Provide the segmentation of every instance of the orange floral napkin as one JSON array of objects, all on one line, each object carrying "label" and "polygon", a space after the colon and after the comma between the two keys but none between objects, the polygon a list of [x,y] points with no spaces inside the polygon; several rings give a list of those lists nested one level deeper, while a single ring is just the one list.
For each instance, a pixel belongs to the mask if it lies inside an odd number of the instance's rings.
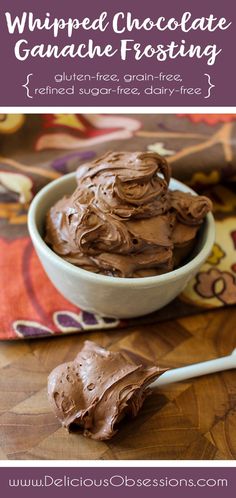
[{"label": "orange floral napkin", "polygon": [[35,253],[28,235],[26,223],[28,207],[35,193],[48,182],[77,168],[81,164],[109,150],[152,150],[166,156],[173,168],[173,176],[187,183],[199,192],[209,196],[213,200],[216,223],[216,241],[212,253],[197,275],[174,302],[154,314],[138,319],[138,323],[164,320],[236,303],[236,225],[235,221],[236,207],[236,116],[231,114],[209,115],[77,115],[73,114],[29,115],[1,115],[0,116],[0,310],[0,340],[32,338],[98,329],[111,328],[136,323],[136,320],[122,321],[90,314],[77,308],[62,297],[47,278]]}]

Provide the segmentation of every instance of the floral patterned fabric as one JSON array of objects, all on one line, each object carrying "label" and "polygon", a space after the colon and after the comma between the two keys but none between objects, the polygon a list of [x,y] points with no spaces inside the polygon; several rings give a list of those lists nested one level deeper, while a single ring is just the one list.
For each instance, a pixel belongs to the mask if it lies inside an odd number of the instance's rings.
[{"label": "floral patterned fabric", "polygon": [[[133,115],[79,115],[73,114],[29,115],[2,115],[0,117],[0,322],[0,340],[41,337],[104,328],[120,327],[124,325],[170,319],[223,306],[236,304],[236,191],[236,116],[231,114]],[[178,298],[168,306],[153,314],[136,320],[122,321],[93,315],[78,309],[63,298],[56,290],[48,279],[35,253],[27,232],[27,211],[34,194],[48,182],[76,169],[80,164],[111,150],[153,150],[166,156],[172,167],[173,176],[187,183],[197,191],[210,197],[213,202],[216,221],[216,242],[210,256],[197,275]]]}]

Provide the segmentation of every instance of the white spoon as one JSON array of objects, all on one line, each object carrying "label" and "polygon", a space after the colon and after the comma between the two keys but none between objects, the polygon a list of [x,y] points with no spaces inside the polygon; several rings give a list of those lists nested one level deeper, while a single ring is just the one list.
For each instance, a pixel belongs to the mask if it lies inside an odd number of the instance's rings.
[{"label": "white spoon", "polygon": [[230,369],[236,368],[236,347],[229,356],[225,356],[220,358],[194,364],[179,368],[173,369],[167,371],[163,374],[155,381],[151,385],[151,387],[157,387],[164,386],[171,383],[182,381],[192,378],[208,374],[222,371]]}]

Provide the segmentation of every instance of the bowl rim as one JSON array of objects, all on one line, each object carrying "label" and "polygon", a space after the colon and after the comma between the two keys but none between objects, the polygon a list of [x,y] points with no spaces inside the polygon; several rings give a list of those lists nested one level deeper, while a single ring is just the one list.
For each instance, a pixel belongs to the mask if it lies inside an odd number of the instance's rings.
[{"label": "bowl rim", "polygon": [[[35,218],[39,202],[60,184],[76,177],[76,171],[62,176],[50,182],[41,189],[34,197],[30,205],[28,213],[28,230],[33,243],[36,247],[40,247],[40,251],[44,253],[44,256],[52,262],[52,264],[56,264],[66,271],[75,275],[80,276],[92,282],[101,283],[112,286],[119,286],[128,287],[133,286],[148,287],[163,283],[167,283],[174,279],[181,278],[191,272],[205,261],[210,252],[215,240],[215,222],[212,213],[208,213],[205,220],[206,240],[204,245],[194,258],[182,266],[167,273],[159,275],[146,277],[137,277],[133,278],[129,277],[116,277],[94,273],[74,265],[55,253],[45,242],[38,231]],[[173,181],[177,187],[182,186],[190,193],[194,195],[198,195],[195,191],[175,178],[171,177],[170,183]]]}]

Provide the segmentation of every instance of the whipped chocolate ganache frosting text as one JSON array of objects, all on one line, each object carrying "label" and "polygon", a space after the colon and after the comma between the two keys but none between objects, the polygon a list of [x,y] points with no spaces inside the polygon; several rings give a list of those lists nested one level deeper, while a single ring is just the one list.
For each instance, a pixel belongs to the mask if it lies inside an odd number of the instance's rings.
[{"label": "whipped chocolate ganache frosting text", "polygon": [[71,196],[59,200],[49,211],[46,218],[46,243],[59,255],[71,263],[90,271],[117,277],[141,277],[157,275],[170,271],[181,264],[190,254],[194,246],[197,233],[206,215],[211,209],[211,201],[205,197],[168,189],[171,174],[169,165],[163,157],[151,152],[114,152],[92,162],[80,166],[77,171],[77,187]]},{"label": "whipped chocolate ganache frosting text", "polygon": [[[96,18],[90,18],[82,15],[78,18],[59,18],[51,16],[49,12],[42,18],[37,17],[34,13],[26,11],[15,17],[9,12],[5,12],[6,25],[9,35],[14,35],[14,54],[17,60],[24,61],[32,57],[53,59],[68,58],[81,60],[86,59],[119,57],[122,61],[133,59],[137,61],[144,59],[154,58],[159,62],[179,58],[200,59],[205,58],[207,65],[214,65],[218,56],[223,50],[217,43],[209,44],[204,43],[203,32],[213,33],[217,32],[218,36],[231,27],[232,21],[223,17],[218,17],[211,13],[206,17],[194,17],[190,11],[183,12],[181,16],[167,18],[162,15],[144,18],[139,18],[130,12],[119,11],[111,15],[106,11],[101,12]],[[56,39],[58,43],[42,43],[35,45],[30,34],[38,31],[42,32],[47,41],[47,32],[50,32],[50,39]],[[185,39],[185,34],[190,32],[197,33],[200,44],[190,43]],[[169,32],[171,38],[166,42],[163,38],[164,31]],[[16,41],[17,32],[22,37]],[[93,38],[93,32],[96,32],[96,42]],[[111,43],[106,43],[108,38]]]}]

